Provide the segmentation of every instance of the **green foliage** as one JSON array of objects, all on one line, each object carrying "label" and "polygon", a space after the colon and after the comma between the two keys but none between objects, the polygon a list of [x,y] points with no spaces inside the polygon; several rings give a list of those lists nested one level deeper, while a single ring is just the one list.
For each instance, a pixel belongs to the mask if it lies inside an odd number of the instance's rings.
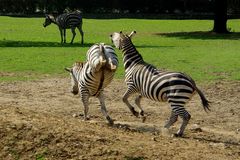
[{"label": "green foliage", "polygon": [[[172,14],[177,8],[181,12],[188,11],[200,13],[198,12],[206,12],[208,13],[213,11],[213,2],[211,1],[194,2],[188,1],[181,2],[178,0],[164,1],[166,0],[153,0],[149,1],[145,0],[133,0],[129,1],[123,0],[90,0],[86,1],[80,0],[82,1],[76,0],[1,0],[0,7],[0,12],[5,13],[36,14],[46,12],[50,13],[55,12],[61,13],[66,9],[70,10],[79,9],[83,11],[83,13],[113,13],[117,11],[121,13],[127,12],[134,13],[166,13],[166,11]],[[238,4],[233,6],[235,7],[229,6],[232,12],[239,8]]]},{"label": "green foliage", "polygon": [[[209,81],[218,79],[235,80],[240,80],[240,66],[239,64],[240,54],[238,54],[240,47],[240,29],[238,20],[229,20],[228,25],[235,33],[224,35],[217,35],[209,32],[212,28],[213,22],[209,20],[148,20],[126,19],[103,20],[87,19],[83,19],[83,29],[85,33],[85,44],[80,46],[80,35],[78,31],[73,45],[69,44],[60,44],[60,36],[57,27],[53,24],[46,28],[42,26],[44,18],[24,18],[0,17],[0,73],[2,81],[29,80],[49,76],[67,76],[63,68],[70,66],[76,61],[85,61],[86,52],[91,45],[98,42],[103,42],[107,44],[111,44],[109,36],[112,32],[121,30],[126,33],[136,29],[137,33],[133,38],[133,42],[146,61],[161,69],[184,72],[190,75],[197,81]],[[124,78],[124,72],[121,52],[116,49],[120,63],[116,76],[116,78]],[[72,35],[68,29],[67,34],[67,42],[69,43]]]},{"label": "green foliage", "polygon": [[36,160],[45,160],[44,155],[38,154],[40,155],[36,155]]},{"label": "green foliage", "polygon": [[44,148],[40,149],[40,150],[36,152],[35,157],[36,160],[45,160],[46,158],[45,157],[47,156],[48,152],[48,148]]}]

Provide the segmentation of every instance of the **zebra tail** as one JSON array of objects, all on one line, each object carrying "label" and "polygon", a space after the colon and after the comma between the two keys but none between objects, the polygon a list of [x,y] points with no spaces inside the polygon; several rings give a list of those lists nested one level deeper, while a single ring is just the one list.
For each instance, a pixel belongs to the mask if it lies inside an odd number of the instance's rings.
[{"label": "zebra tail", "polygon": [[102,66],[105,66],[106,62],[106,57],[104,49],[104,43],[100,43],[99,46],[100,51],[100,55],[102,58],[101,63],[102,61]]},{"label": "zebra tail", "polygon": [[211,111],[209,107],[210,107],[210,104],[208,104],[212,102],[208,101],[200,89],[198,89],[195,85],[195,88],[201,99],[203,107],[205,111],[205,112],[210,111]]}]

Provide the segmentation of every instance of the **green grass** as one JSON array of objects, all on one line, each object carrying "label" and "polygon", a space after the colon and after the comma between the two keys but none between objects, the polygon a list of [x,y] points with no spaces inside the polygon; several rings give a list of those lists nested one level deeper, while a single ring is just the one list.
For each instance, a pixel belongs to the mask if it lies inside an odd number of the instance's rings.
[{"label": "green grass", "polygon": [[[135,45],[146,61],[162,69],[173,70],[184,72],[192,76],[196,81],[229,80],[240,80],[240,67],[239,63],[240,57],[240,20],[228,20],[228,27],[235,33],[224,35],[218,35],[207,32],[212,29],[213,21],[209,20],[150,20],[128,19],[114,19],[106,20],[84,19],[83,29],[85,33],[85,43],[82,47],[80,44],[80,36],[78,32],[73,45],[68,44],[60,45],[60,38],[59,32],[55,24],[43,29],[42,24],[45,18],[24,18],[0,17],[0,81],[32,80],[47,76],[68,76],[62,68],[70,66],[76,61],[84,61],[86,52],[91,45],[98,42],[103,42],[111,45],[109,36],[112,32],[121,30],[125,32],[136,30],[138,34],[132,39]],[[120,65],[115,78],[124,78],[124,73],[121,52],[116,49],[120,61]],[[69,43],[72,35],[68,29],[67,34],[67,42]]]}]

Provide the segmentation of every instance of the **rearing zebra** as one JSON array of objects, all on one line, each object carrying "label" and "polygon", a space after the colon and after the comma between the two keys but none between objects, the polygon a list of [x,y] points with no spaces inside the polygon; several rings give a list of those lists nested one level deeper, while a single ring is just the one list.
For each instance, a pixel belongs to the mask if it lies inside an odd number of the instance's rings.
[{"label": "rearing zebra", "polygon": [[[168,121],[164,127],[168,128],[172,125],[177,121],[177,117],[180,116],[183,121],[180,128],[175,136],[182,136],[185,129],[191,117],[191,115],[185,110],[184,106],[191,98],[197,91],[200,97],[205,111],[209,110],[209,101],[205,97],[203,93],[198,89],[193,79],[186,75],[182,73],[178,72],[165,72],[157,69],[152,65],[145,62],[142,57],[136,49],[131,40],[131,37],[137,32],[133,31],[130,35],[126,35],[121,32],[119,33],[112,33],[111,37],[113,44],[123,52],[123,61],[125,69],[125,79],[128,88],[123,97],[123,101],[129,108],[133,114],[137,117],[141,115],[145,121],[144,112],[141,107],[140,103],[142,96],[143,96],[156,101],[168,102],[171,106],[172,111],[170,117]],[[128,98],[135,93],[139,93],[135,100],[136,105],[140,108],[140,113],[136,112],[133,106],[129,103]]]},{"label": "rearing zebra", "polygon": [[84,107],[84,121],[89,119],[87,115],[89,110],[88,103],[90,96],[93,96],[98,98],[100,102],[101,107],[101,111],[111,125],[113,124],[113,121],[107,113],[105,105],[104,97],[103,92],[104,88],[112,81],[113,77],[118,65],[118,60],[113,48],[110,46],[102,44],[96,44],[91,47],[87,52],[88,60],[87,62],[75,62],[72,68],[65,68],[69,73],[70,71],[72,88],[71,92],[75,95],[79,93]]},{"label": "rearing zebra", "polygon": [[77,27],[81,35],[81,44],[83,44],[84,33],[82,29],[82,23],[83,25],[82,18],[82,17],[79,11],[73,11],[75,12],[65,13],[60,15],[56,17],[55,17],[52,15],[46,15],[45,20],[45,21],[43,24],[44,27],[46,27],[52,23],[56,24],[58,26],[60,33],[61,39],[61,43],[66,43],[66,29],[71,29],[72,34],[73,34],[71,42],[72,44],[76,34],[75,30]]}]

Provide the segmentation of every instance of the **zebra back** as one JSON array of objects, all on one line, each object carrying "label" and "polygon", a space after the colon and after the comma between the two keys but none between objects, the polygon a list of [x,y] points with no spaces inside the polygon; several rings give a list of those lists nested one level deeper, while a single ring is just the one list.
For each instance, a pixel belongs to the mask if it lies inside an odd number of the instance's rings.
[{"label": "zebra back", "polygon": [[82,25],[82,17],[80,13],[80,12],[75,11],[75,12],[60,14],[62,15],[57,16],[56,21],[57,25],[62,28],[65,29],[66,29],[79,26],[81,23]]},{"label": "zebra back", "polygon": [[111,46],[107,45],[105,45],[104,43],[100,43],[98,44],[94,44],[88,51],[86,57],[87,55],[87,59],[94,70],[99,71],[99,69],[104,67],[112,71],[114,71],[117,69],[118,63],[118,58],[114,50]]}]

